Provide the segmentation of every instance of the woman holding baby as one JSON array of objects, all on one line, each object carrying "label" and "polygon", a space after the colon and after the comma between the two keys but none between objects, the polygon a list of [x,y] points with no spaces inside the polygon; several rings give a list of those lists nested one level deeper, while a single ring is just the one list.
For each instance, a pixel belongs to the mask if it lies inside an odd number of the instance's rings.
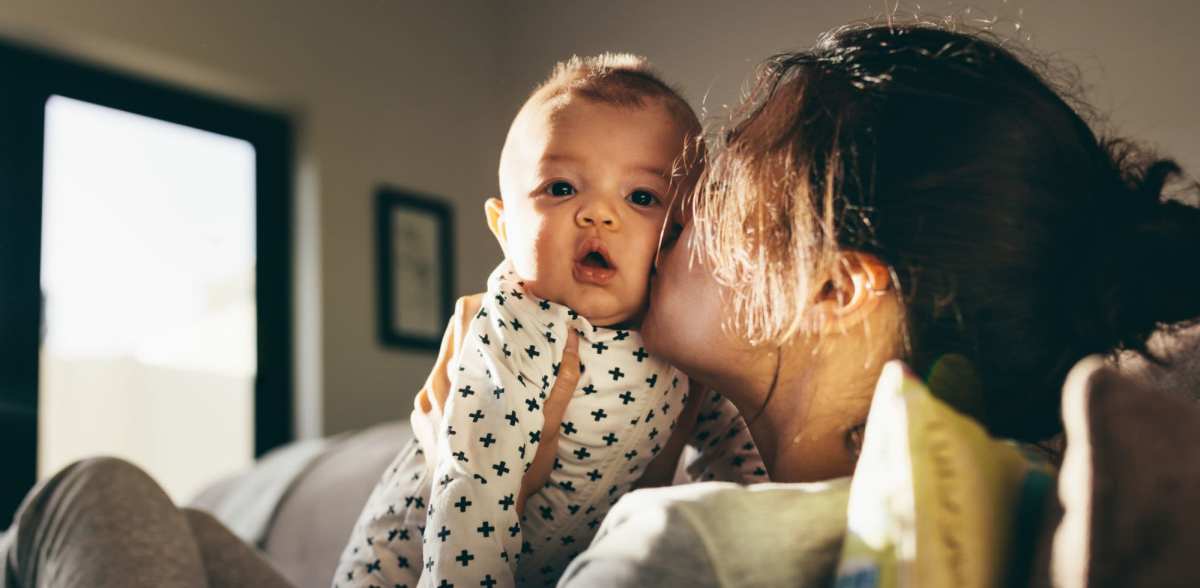
[{"label": "woman holding baby", "polygon": [[[823,36],[812,50],[774,57],[763,66],[754,90],[709,153],[696,191],[673,204],[660,247],[642,330],[649,350],[723,395],[742,413],[772,483],[813,482],[852,475],[875,382],[885,362],[900,358],[920,374],[948,353],[969,359],[983,387],[956,404],[998,436],[1037,443],[1059,433],[1059,394],[1066,372],[1082,357],[1119,348],[1145,350],[1146,337],[1160,324],[1190,321],[1200,314],[1200,275],[1176,264],[1200,251],[1200,212],[1162,197],[1164,184],[1179,171],[1172,161],[1143,159],[1127,142],[1099,138],[1048,81],[990,38],[931,26],[864,25],[841,28]],[[802,508],[788,508],[815,494],[809,485],[731,486],[697,485],[629,495],[618,504],[597,540],[566,572],[565,585],[724,585],[736,577],[767,585],[828,581],[844,528],[813,525],[798,539],[811,508],[845,509],[845,493],[825,492]],[[77,468],[26,503],[6,559],[8,579],[18,586],[71,581],[81,585],[222,585],[283,583],[250,550],[220,549],[233,536],[193,525],[162,496],[125,508],[121,484],[145,488],[154,484],[130,467],[101,462],[107,473]],[[170,537],[170,552],[120,550],[86,532]],[[65,520],[85,531],[60,535],[93,546],[79,549],[47,540],[44,530]],[[754,533],[732,535],[696,522],[709,518],[755,522]],[[803,568],[778,560],[802,550],[826,554],[820,564]],[[569,374],[553,384],[559,402],[575,387]],[[532,467],[524,485],[536,489],[545,475]],[[94,492],[88,478],[107,479],[103,493]],[[223,554],[223,566],[206,566],[213,553]],[[623,515],[625,503],[638,505],[638,517]],[[549,413],[546,432],[558,427]]]}]

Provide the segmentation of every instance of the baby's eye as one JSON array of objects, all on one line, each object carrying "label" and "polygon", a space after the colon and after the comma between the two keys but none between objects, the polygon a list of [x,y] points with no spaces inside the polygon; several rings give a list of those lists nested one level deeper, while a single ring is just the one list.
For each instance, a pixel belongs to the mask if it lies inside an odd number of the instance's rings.
[{"label": "baby's eye", "polygon": [[574,186],[567,182],[561,181],[557,181],[548,186],[547,193],[553,196],[562,197],[574,195],[577,192]]},{"label": "baby's eye", "polygon": [[637,190],[628,195],[628,200],[637,206],[648,207],[654,205],[659,199],[652,193],[644,190]]}]

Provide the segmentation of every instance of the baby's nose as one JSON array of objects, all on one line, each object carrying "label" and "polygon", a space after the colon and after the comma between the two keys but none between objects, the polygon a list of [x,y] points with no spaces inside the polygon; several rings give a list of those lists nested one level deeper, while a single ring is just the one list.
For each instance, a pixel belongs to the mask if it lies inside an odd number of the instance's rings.
[{"label": "baby's nose", "polygon": [[577,215],[577,222],[581,227],[598,226],[603,226],[609,228],[617,228],[619,225],[619,217],[616,212],[612,207],[607,204],[598,203],[586,205],[580,209]]}]

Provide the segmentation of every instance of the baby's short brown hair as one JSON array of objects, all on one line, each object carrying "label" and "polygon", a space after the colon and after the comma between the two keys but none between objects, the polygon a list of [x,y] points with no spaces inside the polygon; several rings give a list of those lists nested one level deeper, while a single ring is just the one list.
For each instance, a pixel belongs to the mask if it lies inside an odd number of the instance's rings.
[{"label": "baby's short brown hair", "polygon": [[557,64],[548,78],[531,93],[528,102],[549,102],[565,96],[579,96],[601,103],[624,107],[645,107],[648,101],[658,100],[683,128],[699,133],[700,122],[692,108],[679,92],[667,84],[654,72],[646,58],[626,53],[605,53],[596,56],[584,57],[574,56]]}]

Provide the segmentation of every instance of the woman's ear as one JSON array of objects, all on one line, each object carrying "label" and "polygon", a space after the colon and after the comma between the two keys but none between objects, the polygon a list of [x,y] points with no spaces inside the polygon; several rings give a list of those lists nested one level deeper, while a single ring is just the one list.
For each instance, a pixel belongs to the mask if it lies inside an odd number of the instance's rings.
[{"label": "woman's ear", "polygon": [[851,251],[840,254],[831,273],[819,288],[812,305],[821,332],[844,332],[866,320],[891,292],[892,279],[889,267],[872,254]]},{"label": "woman's ear", "polygon": [[507,239],[505,218],[503,214],[504,210],[502,198],[492,197],[485,202],[485,213],[488,226],[491,231],[499,243],[507,258],[507,252],[506,243]]}]

